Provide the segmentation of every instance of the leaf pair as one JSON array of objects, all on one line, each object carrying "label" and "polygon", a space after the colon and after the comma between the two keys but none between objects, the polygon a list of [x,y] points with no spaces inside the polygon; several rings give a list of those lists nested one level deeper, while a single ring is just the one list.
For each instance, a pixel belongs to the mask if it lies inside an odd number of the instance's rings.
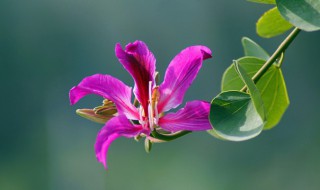
[{"label": "leaf pair", "polygon": [[[258,44],[247,38],[243,38],[242,42],[246,56],[237,60],[235,64],[231,65],[224,73],[222,83],[222,93],[213,99],[211,107],[210,120],[214,130],[208,132],[216,137],[228,140],[237,141],[246,140],[254,137],[260,133],[263,129],[269,129],[275,126],[280,120],[289,104],[289,101],[285,84],[281,70],[275,63],[259,80],[255,85],[251,79],[253,76],[262,66],[269,57],[269,56]],[[238,91],[245,85],[248,87],[250,94]]]},{"label": "leaf pair", "polygon": [[248,0],[253,2],[269,4],[275,4],[276,6],[266,12],[261,16],[257,22],[256,27],[257,33],[262,37],[270,38],[281,34],[285,32],[294,26],[306,31],[313,31],[320,30],[320,0]]},{"label": "leaf pair", "polygon": [[235,61],[233,66],[236,72],[249,89],[250,94],[235,90],[227,91],[221,93],[213,99],[211,103],[210,114],[210,120],[212,125],[214,129],[208,132],[219,138],[234,141],[239,141],[246,140],[252,138],[256,136],[262,131],[264,124],[266,120],[265,111],[259,90],[256,87],[254,83],[237,61]]}]

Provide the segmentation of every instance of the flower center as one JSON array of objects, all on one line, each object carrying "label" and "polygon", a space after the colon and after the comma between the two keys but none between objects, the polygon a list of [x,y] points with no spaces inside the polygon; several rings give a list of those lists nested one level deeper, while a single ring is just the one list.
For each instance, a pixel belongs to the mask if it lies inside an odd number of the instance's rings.
[{"label": "flower center", "polygon": [[158,125],[159,115],[157,107],[159,98],[159,95],[158,86],[152,88],[152,81],[149,81],[149,90],[148,109],[148,115],[146,119],[146,117],[144,109],[140,105],[140,122],[144,128],[148,128],[149,127],[151,131],[153,131],[155,126]]}]

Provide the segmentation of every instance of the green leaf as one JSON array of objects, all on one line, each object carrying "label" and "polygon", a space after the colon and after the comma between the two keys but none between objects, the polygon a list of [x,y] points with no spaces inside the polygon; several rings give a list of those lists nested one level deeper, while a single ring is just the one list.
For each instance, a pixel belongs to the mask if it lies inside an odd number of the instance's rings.
[{"label": "green leaf", "polygon": [[259,3],[270,4],[276,4],[275,0],[249,0],[247,1]]},{"label": "green leaf", "polygon": [[243,37],[241,41],[243,46],[244,52],[246,56],[251,56],[263,59],[264,60],[270,59],[268,58],[270,57],[269,55],[264,49],[255,42],[247,37]]},{"label": "green leaf", "polygon": [[[231,65],[231,66],[227,68],[223,75],[222,82],[221,90],[223,91],[236,90],[240,90],[244,85],[243,81],[240,78],[235,70],[234,65]],[[243,67],[247,74],[251,77],[258,71],[265,62],[264,60],[253,57],[243,57],[237,60],[239,64]]]},{"label": "green leaf", "polygon": [[245,84],[247,87],[250,93],[250,95],[252,99],[252,101],[256,109],[260,116],[263,120],[264,122],[266,119],[265,112],[263,102],[261,98],[261,95],[258,89],[252,80],[251,77],[248,76],[245,70],[241,67],[237,61],[234,61],[234,63],[235,69],[239,76]]},{"label": "green leaf", "polygon": [[238,91],[233,91],[223,92],[213,99],[211,103],[210,116],[209,116],[213,129],[209,133],[218,138],[233,141],[241,141],[250,139],[258,135],[263,129],[264,124],[266,119],[265,112],[263,104],[260,93],[256,86],[250,77],[247,75],[245,70],[239,65],[237,61],[234,61],[234,66],[236,71],[238,75],[246,85],[250,92],[250,94]]},{"label": "green leaf", "polygon": [[303,30],[308,31],[315,31],[320,29],[320,1],[318,0],[276,0],[276,3],[279,10],[282,16],[288,21],[295,26]]},{"label": "green leaf", "polygon": [[262,131],[264,123],[256,109],[249,94],[237,91],[229,91],[221,93],[213,99],[211,103],[210,114],[209,118],[213,129],[208,132],[214,136],[224,140],[237,141],[241,141],[250,139],[258,135]]},{"label": "green leaf", "polygon": [[281,34],[285,32],[291,28],[293,26],[281,16],[276,6],[263,14],[257,22],[256,27],[257,32],[261,37],[270,38]]},{"label": "green leaf", "polygon": [[[289,100],[285,83],[282,73],[281,69],[275,65],[272,65],[269,69],[259,80],[256,85],[259,90],[265,107],[267,120],[264,129],[269,129],[273,127],[278,124],[286,110],[289,105]],[[239,90],[244,86],[244,84],[236,72],[232,64],[225,72],[223,76],[222,83],[222,91]],[[239,59],[238,58],[238,62],[245,71],[251,77],[261,68],[265,61],[261,59],[253,57],[244,57]]]}]

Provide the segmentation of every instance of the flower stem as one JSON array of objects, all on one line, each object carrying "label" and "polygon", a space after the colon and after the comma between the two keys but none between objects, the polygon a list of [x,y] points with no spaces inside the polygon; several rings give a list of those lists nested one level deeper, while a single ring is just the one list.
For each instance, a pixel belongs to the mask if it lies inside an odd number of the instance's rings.
[{"label": "flower stem", "polygon": [[165,141],[170,141],[176,139],[185,135],[191,132],[192,131],[182,131],[170,134],[166,134],[168,135],[158,133],[156,130],[153,130],[152,133],[151,133],[154,138]]},{"label": "flower stem", "polygon": [[[272,55],[260,69],[252,78],[252,80],[255,82],[253,83],[257,83],[259,79],[263,76],[276,60],[288,47],[298,34],[299,34],[300,30],[299,28],[294,28],[292,31],[279,46],[276,50]],[[247,89],[247,87],[245,86],[240,90],[244,93]]]}]

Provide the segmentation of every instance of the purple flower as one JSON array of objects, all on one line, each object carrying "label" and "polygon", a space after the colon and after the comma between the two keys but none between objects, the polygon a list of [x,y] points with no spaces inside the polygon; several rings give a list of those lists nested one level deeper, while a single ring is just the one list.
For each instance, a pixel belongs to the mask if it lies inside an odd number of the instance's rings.
[{"label": "purple flower", "polygon": [[115,53],[123,67],[130,73],[134,80],[134,84],[133,92],[140,105],[139,107],[135,107],[131,102],[131,98],[132,88],[127,86],[121,81],[109,75],[97,74],[84,78],[79,84],[70,90],[70,101],[72,105],[79,101],[83,97],[89,94],[96,94],[105,98],[113,102],[119,114],[108,121],[98,134],[95,146],[95,150],[97,159],[107,169],[106,157],[109,146],[115,139],[121,136],[129,138],[140,136],[145,136],[152,141],[156,140],[151,133],[153,131],[166,131],[170,133],[174,133],[182,130],[189,131],[198,131],[211,129],[208,117],[210,106],[208,102],[197,100],[186,103],[185,107],[174,113],[162,114],[165,112],[180,105],[182,102],[185,93],[195,78],[202,65],[203,60],[211,58],[211,50],[204,46],[191,46],[183,50],[172,60],[167,69],[165,74],[163,83],[157,86],[155,78],[156,74],[156,59],[143,41],[136,41],[133,43],[129,43],[123,51],[121,44],[116,44]]}]

